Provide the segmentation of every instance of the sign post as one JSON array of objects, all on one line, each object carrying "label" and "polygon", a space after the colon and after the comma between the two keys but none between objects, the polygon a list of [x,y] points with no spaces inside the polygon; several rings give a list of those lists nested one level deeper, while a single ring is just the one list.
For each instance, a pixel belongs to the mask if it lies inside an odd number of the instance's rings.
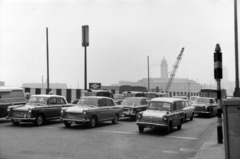
[{"label": "sign post", "polygon": [[85,49],[84,48],[85,52],[85,77],[84,75],[85,79],[84,89],[87,90],[87,53],[86,55],[87,50],[86,47],[89,46],[89,29],[88,25],[84,25],[83,27],[82,25],[82,45]]},{"label": "sign post", "polygon": [[217,130],[218,144],[223,143],[223,139],[222,122],[222,105],[221,92],[221,88],[222,70],[222,56],[221,49],[219,44],[217,44],[215,49],[214,58],[214,77],[217,82]]}]

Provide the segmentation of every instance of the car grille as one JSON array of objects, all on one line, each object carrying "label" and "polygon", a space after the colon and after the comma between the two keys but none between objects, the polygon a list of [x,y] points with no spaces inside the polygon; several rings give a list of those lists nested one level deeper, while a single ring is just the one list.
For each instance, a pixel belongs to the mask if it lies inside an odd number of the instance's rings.
[{"label": "car grille", "polygon": [[11,116],[12,117],[20,117],[21,118],[22,117],[23,118],[27,116],[27,112],[18,111],[14,111]]},{"label": "car grille", "polygon": [[204,107],[200,106],[195,106],[195,111],[204,111],[206,109]]},{"label": "car grille", "polygon": [[64,115],[63,118],[72,119],[82,119],[83,118],[83,114],[77,113],[68,113]]},{"label": "car grille", "polygon": [[154,123],[159,124],[164,123],[161,119],[152,117],[143,117],[145,118],[141,119],[141,122]]}]

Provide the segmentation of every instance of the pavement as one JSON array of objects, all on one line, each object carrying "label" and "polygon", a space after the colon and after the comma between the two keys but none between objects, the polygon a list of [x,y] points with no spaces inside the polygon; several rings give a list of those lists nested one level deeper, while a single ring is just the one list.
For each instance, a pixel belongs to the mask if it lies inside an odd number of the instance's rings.
[{"label": "pavement", "polygon": [[219,144],[217,140],[217,130],[215,129],[207,139],[204,143],[200,149],[196,158],[197,159],[225,159],[225,151],[224,142],[223,144]]}]

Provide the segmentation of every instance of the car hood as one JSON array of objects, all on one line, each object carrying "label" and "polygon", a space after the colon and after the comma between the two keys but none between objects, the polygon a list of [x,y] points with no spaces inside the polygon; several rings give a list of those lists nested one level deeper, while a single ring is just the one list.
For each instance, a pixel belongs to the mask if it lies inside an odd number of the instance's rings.
[{"label": "car hood", "polygon": [[86,106],[88,105],[84,106],[75,106],[68,108],[67,108],[66,112],[73,113],[71,112],[76,113],[81,113],[85,110],[94,109],[94,107],[90,106]]},{"label": "car hood", "polygon": [[[26,104],[26,105],[15,107],[14,110],[27,111],[30,109],[33,109],[37,107],[35,105],[30,104]],[[45,106],[47,105],[41,104],[37,106],[38,107],[41,106],[39,107],[44,106]]]},{"label": "car hood", "polygon": [[193,104],[194,107],[197,107],[195,106],[200,107],[207,106],[209,104]]},{"label": "car hood", "polygon": [[161,118],[168,113],[167,112],[167,111],[153,110],[147,110],[143,112],[143,117],[156,117]]}]

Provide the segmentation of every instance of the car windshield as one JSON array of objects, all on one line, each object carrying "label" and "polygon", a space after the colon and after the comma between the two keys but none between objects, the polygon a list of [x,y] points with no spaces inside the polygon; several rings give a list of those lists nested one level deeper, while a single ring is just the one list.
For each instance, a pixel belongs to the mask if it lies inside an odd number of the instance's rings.
[{"label": "car windshield", "polygon": [[165,111],[170,111],[171,109],[171,105],[173,104],[165,102],[151,101],[149,104],[148,109],[151,109]]},{"label": "car windshield", "polygon": [[30,104],[40,104],[38,103],[43,104],[47,104],[47,100],[48,98],[47,97],[43,97],[31,96],[27,103]]},{"label": "car windshield", "polygon": [[122,105],[140,105],[141,98],[126,98],[122,101]]},{"label": "car windshield", "polygon": [[210,104],[210,101],[214,101],[212,99],[200,98],[199,97],[196,101],[196,104]]},{"label": "car windshield", "polygon": [[82,98],[78,101],[77,105],[80,106],[86,105],[93,106],[98,106],[98,103],[99,99],[93,98]]}]

